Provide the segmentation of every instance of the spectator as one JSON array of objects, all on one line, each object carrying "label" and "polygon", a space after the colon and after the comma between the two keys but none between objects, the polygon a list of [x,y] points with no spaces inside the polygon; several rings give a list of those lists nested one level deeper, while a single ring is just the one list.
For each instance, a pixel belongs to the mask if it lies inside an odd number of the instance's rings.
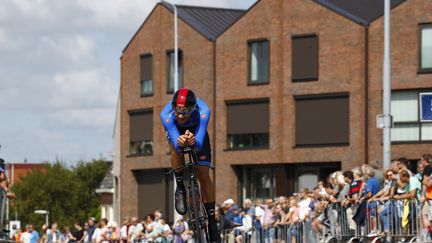
[{"label": "spectator", "polygon": [[[99,243],[109,243],[108,226],[107,228],[108,220],[105,218],[101,218],[99,224],[99,231],[96,236],[96,242]],[[96,232],[95,233],[96,235]]]},{"label": "spectator", "polygon": [[359,197],[360,191],[362,186],[362,182],[360,180],[354,179],[354,173],[351,171],[345,171],[343,174],[345,182],[350,185],[350,189],[346,198],[342,203],[344,206],[348,206],[348,205],[356,202]]},{"label": "spectator", "polygon": [[31,234],[30,243],[37,243],[39,240],[39,236],[38,232],[34,229],[34,225],[32,224],[30,224],[29,227],[29,233]]},{"label": "spectator", "polygon": [[311,225],[313,230],[315,231],[318,236],[318,238],[320,238],[324,237],[323,232],[324,234],[323,228],[324,230],[324,222],[326,219],[324,211],[328,204],[329,203],[325,201],[321,201],[316,205],[315,214]]},{"label": "spectator", "polygon": [[238,207],[234,202],[234,200],[230,198],[224,201],[223,206],[225,214],[224,219],[225,217],[225,221],[232,222],[233,222],[233,218],[235,217],[235,210],[239,208]]},{"label": "spectator", "polygon": [[303,188],[300,193],[299,196],[300,200],[298,204],[299,208],[299,219],[303,221],[304,219],[305,221],[306,216],[309,215],[311,208],[309,207],[312,201],[310,197],[309,196],[309,192],[308,188]]},{"label": "spectator", "polygon": [[405,193],[393,196],[393,199],[397,200],[406,199],[419,199],[420,197],[421,184],[419,180],[415,177],[410,175],[408,170],[402,170],[400,174],[400,181],[405,184],[408,184],[408,189]]},{"label": "spectator", "polygon": [[162,236],[164,241],[171,242],[172,240],[172,231],[169,225],[168,223],[167,225],[165,218],[161,217],[159,220],[159,223],[162,227],[163,231]]},{"label": "spectator", "polygon": [[93,217],[91,217],[88,221],[87,237],[86,242],[92,242],[94,231],[95,233],[96,227],[96,219]]},{"label": "spectator", "polygon": [[263,205],[264,212],[263,221],[263,234],[265,243],[273,242],[273,238],[275,230],[274,227],[272,227],[275,222],[276,222],[276,218],[274,214],[273,213],[274,202],[272,198],[267,198],[265,201],[265,205]]},{"label": "spectator", "polygon": [[422,160],[418,160],[416,170],[417,174],[416,172],[415,177],[420,181],[424,180],[423,179],[423,174],[424,168],[425,168],[423,163]]},{"label": "spectator", "polygon": [[280,196],[277,202],[279,204],[280,204],[284,205],[285,203],[285,205],[288,204],[288,201],[286,197],[284,196]]},{"label": "spectator", "polygon": [[135,234],[137,227],[138,223],[138,219],[136,217],[132,217],[131,220],[131,224],[128,230],[128,242],[133,242],[134,238],[135,238]]},{"label": "spectator", "polygon": [[[192,234],[193,234],[191,230],[189,230],[189,227],[186,221],[185,221],[182,216],[173,226],[174,236],[174,243],[184,243],[190,241],[188,240],[192,240]],[[216,215],[214,216],[218,216],[218,210],[219,212],[218,208],[216,211]]]},{"label": "spectator", "polygon": [[[354,214],[354,210],[351,206],[356,203],[360,196],[361,189],[363,184],[361,180],[357,179],[354,178],[354,173],[351,171],[346,171],[343,173],[345,182],[350,185],[350,190],[345,200],[343,201],[342,202],[342,206],[348,207],[346,211],[347,211],[347,215],[349,227],[351,230],[355,230],[356,224],[353,219]],[[322,232],[322,227],[316,227],[319,229],[318,232]],[[321,223],[323,222],[321,219]],[[358,176],[358,171],[357,174]]]},{"label": "spectator", "polygon": [[290,206],[289,211],[287,216],[288,220],[289,227],[288,234],[288,239],[292,241],[291,242],[295,243],[297,234],[297,224],[299,221],[299,213],[298,202],[296,198],[294,196],[290,201]]},{"label": "spectator", "polygon": [[145,216],[144,220],[141,222],[144,228],[143,234],[144,233],[143,239],[146,240],[153,240],[153,236],[152,233],[157,223],[153,214],[148,214],[150,215]]},{"label": "spectator", "polygon": [[12,237],[12,240],[16,242],[21,242],[22,229],[18,228],[17,228]]},{"label": "spectator", "polygon": [[27,224],[27,226],[22,228],[22,233],[20,238],[21,242],[22,243],[30,243],[31,239],[31,233],[29,233],[29,227]]},{"label": "spectator", "polygon": [[252,228],[252,216],[247,213],[248,211],[248,209],[247,208],[243,208],[239,211],[242,213],[240,213],[242,217],[242,222],[241,226],[238,226],[234,229],[239,231],[235,239],[237,243],[240,243],[247,239],[245,239],[245,237],[249,238],[250,236],[250,231]]},{"label": "spectator", "polygon": [[161,210],[159,209],[155,209],[154,212],[154,221],[157,222],[163,217],[163,214]]},{"label": "spectator", "polygon": [[383,202],[387,200],[389,198],[391,190],[395,185],[397,178],[396,174],[395,173],[392,169],[388,169],[385,174],[385,179],[383,189],[373,196],[367,201],[379,201]]},{"label": "spectator", "polygon": [[247,209],[247,214],[252,215],[252,218],[255,214],[255,207],[252,206],[252,202],[251,199],[247,198],[245,199],[244,208]]},{"label": "spectator", "polygon": [[403,157],[399,158],[399,171],[404,170],[405,170],[410,174],[408,175],[412,176],[414,175],[409,168],[410,168],[410,161],[405,158],[406,157]]},{"label": "spectator", "polygon": [[50,243],[60,243],[60,237],[61,235],[57,228],[57,223],[53,223],[51,226],[51,229],[48,235],[47,242]]},{"label": "spectator", "polygon": [[424,167],[426,168],[432,161],[432,154],[428,153],[424,153],[426,154],[422,154],[421,160],[422,162]]},{"label": "spectator", "polygon": [[379,190],[380,186],[378,181],[375,177],[375,172],[372,167],[368,165],[364,165],[362,168],[363,172],[366,182],[365,189],[362,196],[360,200],[362,201],[364,200],[368,200],[380,191]]},{"label": "spectator", "polygon": [[72,237],[72,235],[70,231],[69,227],[65,226],[64,228],[63,226],[63,230],[60,236],[60,242],[64,243],[68,243]]},{"label": "spectator", "polygon": [[107,231],[107,237],[109,242],[117,242],[119,241],[119,237],[120,231],[118,227],[117,222],[113,221],[110,221],[107,226],[108,230]]},{"label": "spectator", "polygon": [[373,169],[375,176],[376,180],[377,179],[380,186],[381,187],[384,183],[384,174],[382,170],[380,168],[380,161],[378,160],[371,160],[369,164]]},{"label": "spectator", "polygon": [[79,243],[83,242],[84,235],[84,231],[81,225],[81,223],[77,222],[74,225],[75,230],[71,233],[72,236],[69,241],[71,243],[75,243],[79,242]]},{"label": "spectator", "polygon": [[120,231],[120,237],[121,243],[127,243],[128,237],[128,230],[130,226],[130,218],[128,217],[124,217],[123,220],[123,224]]},{"label": "spectator", "polygon": [[89,227],[88,222],[85,222],[84,224],[83,241],[84,243],[88,242],[89,237],[88,235],[88,231],[87,231]]},{"label": "spectator", "polygon": [[259,198],[255,200],[255,205],[254,212],[255,210],[254,226],[256,229],[261,230],[262,228],[263,223],[264,219],[265,212],[263,208],[263,200]]}]

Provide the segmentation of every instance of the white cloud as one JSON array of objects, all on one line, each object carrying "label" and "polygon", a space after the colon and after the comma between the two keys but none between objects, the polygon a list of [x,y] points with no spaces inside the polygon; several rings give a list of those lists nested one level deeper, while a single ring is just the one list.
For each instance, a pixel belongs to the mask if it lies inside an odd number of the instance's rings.
[{"label": "white cloud", "polygon": [[57,58],[67,58],[74,62],[77,62],[93,58],[92,53],[95,47],[94,40],[89,37],[79,34],[70,36],[63,36],[59,37],[55,36],[45,36],[41,37],[37,57],[39,58],[43,55],[48,55],[44,50],[49,50],[48,54],[51,53]]},{"label": "white cloud", "polygon": [[[54,160],[56,155],[68,161],[75,161],[84,157],[89,159],[98,157],[100,153],[105,153],[112,148],[112,135],[119,84],[120,71],[119,58],[123,49],[158,1],[154,0],[1,0],[0,12],[0,98],[0,112],[2,119],[0,130],[0,143],[5,146],[1,153],[6,159],[19,161],[26,157],[31,161]],[[248,8],[255,1],[249,0],[242,1],[222,0],[214,1],[204,0],[176,0],[175,4],[221,7]]]},{"label": "white cloud", "polygon": [[81,128],[83,127],[101,130],[104,131],[108,130],[113,127],[114,121],[114,117],[115,109],[111,108],[89,108],[87,109],[69,109],[67,110],[54,112],[50,117],[53,120],[50,122],[54,122],[60,125],[66,127],[76,127]]},{"label": "white cloud", "polygon": [[76,107],[114,107],[116,103],[117,93],[118,88],[115,81],[107,75],[106,69],[98,69],[94,68],[89,70],[79,71],[73,71],[65,73],[56,74],[54,77],[53,90],[55,91],[53,94],[51,104],[55,107],[59,108]]},{"label": "white cloud", "polygon": [[45,0],[15,0],[17,1],[12,1],[20,12],[22,14],[25,16],[29,16],[37,18],[42,18],[40,19],[48,18],[52,15],[50,10],[51,9],[47,7],[47,1]]}]

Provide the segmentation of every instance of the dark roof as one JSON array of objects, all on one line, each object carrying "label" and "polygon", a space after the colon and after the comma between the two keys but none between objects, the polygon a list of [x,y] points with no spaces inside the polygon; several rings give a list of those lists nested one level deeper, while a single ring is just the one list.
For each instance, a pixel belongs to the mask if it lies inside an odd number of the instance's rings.
[{"label": "dark roof", "polygon": [[98,189],[113,189],[114,187],[114,177],[112,173],[112,163],[109,163],[109,167],[110,166],[104,178],[100,184]]},{"label": "dark roof", "polygon": [[[203,7],[180,5],[176,5],[178,13],[178,17],[180,18],[188,24],[198,32],[210,40],[215,41],[218,36],[222,33],[228,28],[247,11],[243,10],[218,8]],[[172,6],[168,3],[162,2],[161,4],[173,12]]]},{"label": "dark roof", "polygon": [[[366,26],[376,19],[384,15],[384,0],[313,0],[316,2],[358,23]],[[391,0],[391,7],[393,8],[406,1],[407,0]]]}]

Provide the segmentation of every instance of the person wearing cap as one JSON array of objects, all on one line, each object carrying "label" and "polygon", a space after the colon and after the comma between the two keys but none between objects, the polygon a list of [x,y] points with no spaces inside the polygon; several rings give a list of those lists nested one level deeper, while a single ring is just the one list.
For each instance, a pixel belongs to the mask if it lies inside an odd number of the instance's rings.
[{"label": "person wearing cap", "polygon": [[[210,141],[207,129],[210,117],[210,110],[208,106],[202,99],[198,99],[192,90],[183,88],[175,92],[171,101],[163,109],[160,115],[161,120],[166,132],[171,151],[171,162],[172,168],[177,168],[182,165],[181,152],[184,147],[188,146],[196,150],[197,160],[195,169],[200,183],[203,196],[205,199],[204,206],[206,210],[209,223],[208,228],[210,238],[210,242],[220,242],[220,236],[215,217],[215,187],[213,174],[210,170],[211,166],[211,150]],[[183,181],[183,169],[178,169],[174,172],[177,185],[175,193],[175,209],[180,215],[185,215],[187,210],[186,201],[186,190]]]},{"label": "person wearing cap", "polygon": [[234,223],[234,217],[239,214],[238,213],[238,211],[236,215],[236,210],[238,210],[238,205],[236,205],[233,199],[230,198],[226,200],[223,203],[225,213],[224,217],[225,221],[232,223]]}]

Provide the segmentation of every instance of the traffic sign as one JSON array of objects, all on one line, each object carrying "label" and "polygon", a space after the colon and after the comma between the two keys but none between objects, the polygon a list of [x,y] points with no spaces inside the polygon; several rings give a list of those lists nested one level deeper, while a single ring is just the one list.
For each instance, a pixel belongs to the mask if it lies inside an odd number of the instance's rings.
[{"label": "traffic sign", "polygon": [[419,94],[420,104],[420,120],[423,122],[432,122],[432,93],[428,92],[430,93],[421,93]]}]

